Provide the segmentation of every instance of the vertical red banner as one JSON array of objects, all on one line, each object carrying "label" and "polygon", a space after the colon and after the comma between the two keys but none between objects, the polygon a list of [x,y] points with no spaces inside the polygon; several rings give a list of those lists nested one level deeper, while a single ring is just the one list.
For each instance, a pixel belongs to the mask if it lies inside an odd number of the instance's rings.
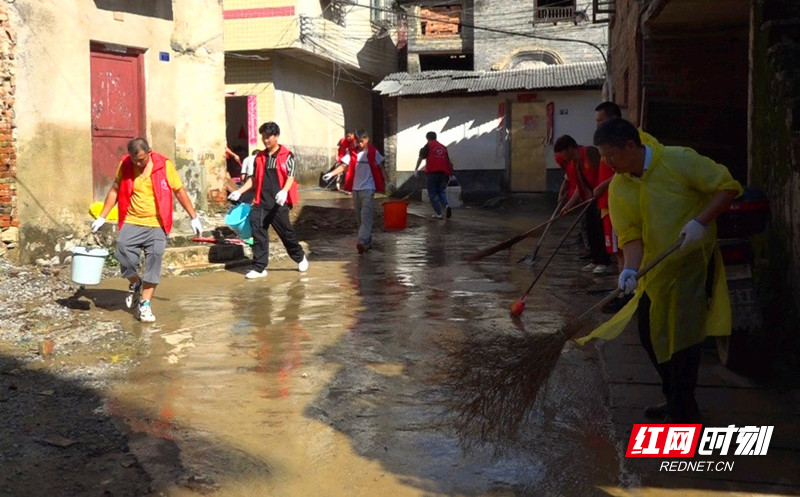
[{"label": "vertical red banner", "polygon": [[248,146],[253,147],[258,145],[258,125],[257,106],[256,95],[247,95],[247,108],[248,130]]}]

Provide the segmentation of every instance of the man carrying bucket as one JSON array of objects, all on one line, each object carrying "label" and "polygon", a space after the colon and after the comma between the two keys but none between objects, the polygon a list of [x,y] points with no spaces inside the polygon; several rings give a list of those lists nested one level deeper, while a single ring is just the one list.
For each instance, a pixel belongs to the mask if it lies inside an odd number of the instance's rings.
[{"label": "man carrying bucket", "polygon": [[421,162],[425,159],[425,172],[428,192],[431,205],[435,211],[432,217],[438,219],[443,219],[442,208],[444,208],[446,218],[450,218],[453,212],[448,204],[446,190],[449,179],[453,174],[453,165],[449,157],[447,147],[437,141],[437,134],[432,131],[426,134],[427,143],[420,150],[418,159],[415,168],[415,173],[419,170]]},{"label": "man carrying bucket", "polygon": [[250,214],[250,225],[253,237],[253,268],[244,276],[248,279],[255,279],[267,276],[267,268],[269,256],[269,237],[268,228],[272,226],[293,261],[297,263],[299,272],[306,272],[309,265],[303,249],[291,224],[289,216],[290,208],[299,202],[299,191],[294,177],[295,161],[294,155],[288,148],[279,144],[280,128],[275,122],[265,122],[258,129],[266,148],[256,156],[254,175],[248,178],[241,187],[230,194],[228,198],[233,201],[239,200],[242,194],[254,188],[255,196]]},{"label": "man carrying bucket", "polygon": [[[129,280],[129,291],[125,301],[127,307],[131,308],[138,303],[138,319],[143,322],[155,322],[150,303],[156,287],[160,280],[162,260],[173,219],[173,193],[191,219],[192,230],[199,236],[202,232],[202,225],[172,161],[151,150],[146,140],[142,138],[134,138],[127,143],[128,154],[123,157],[117,169],[116,179],[108,193],[99,216],[92,224],[92,232],[96,232],[105,224],[108,213],[118,203],[118,226],[120,230],[117,242],[115,256],[119,262],[122,276]],[[138,274],[140,253],[145,250],[145,268],[143,276]]]},{"label": "man carrying bucket", "polygon": [[[355,167],[347,167],[344,189],[348,192],[352,192],[358,235],[356,247],[360,255],[372,248],[372,226],[374,214],[373,200],[376,191],[383,192],[387,188],[393,191],[394,185],[388,181],[389,177],[383,163],[384,158],[378,150],[370,144],[370,138],[366,130],[361,129],[356,132],[357,148],[351,152],[353,156],[350,163]],[[333,170],[322,177],[325,182],[343,172],[346,166],[341,164]]]}]

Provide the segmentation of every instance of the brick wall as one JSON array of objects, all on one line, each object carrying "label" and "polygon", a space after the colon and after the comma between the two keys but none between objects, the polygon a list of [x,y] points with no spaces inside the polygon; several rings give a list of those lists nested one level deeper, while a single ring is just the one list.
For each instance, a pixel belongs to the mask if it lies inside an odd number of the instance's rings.
[{"label": "brick wall", "polygon": [[19,225],[16,208],[16,143],[14,135],[14,110],[15,80],[14,76],[15,58],[15,33],[9,22],[9,18],[4,4],[0,4],[0,229],[7,232],[9,228]]},{"label": "brick wall", "polygon": [[[587,20],[576,25],[571,21],[559,21],[556,25],[552,22],[538,21],[532,25],[534,17],[534,1],[522,2],[515,0],[474,0],[474,25],[533,36],[577,39],[604,45],[608,42],[607,35],[607,24],[603,23],[593,24]],[[549,54],[554,54],[561,63],[572,63],[602,60],[600,52],[588,44],[539,39],[528,36],[517,36],[480,29],[474,29],[474,70],[504,69],[514,55],[523,52],[532,52],[543,51]],[[578,8],[583,8],[586,2],[579,2]],[[591,19],[591,5],[588,14]]]},{"label": "brick wall", "polygon": [[639,25],[640,9],[638,0],[618,0],[616,4],[616,11],[609,25],[610,35],[609,61],[611,78],[610,99],[620,105],[623,111],[623,116],[635,123],[639,124],[640,86],[641,81],[639,65],[641,37]]}]

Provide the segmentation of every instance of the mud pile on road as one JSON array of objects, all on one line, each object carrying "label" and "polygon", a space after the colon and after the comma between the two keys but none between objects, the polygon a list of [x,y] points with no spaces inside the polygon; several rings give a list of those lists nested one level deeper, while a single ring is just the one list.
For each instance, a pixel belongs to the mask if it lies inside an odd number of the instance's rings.
[{"label": "mud pile on road", "polygon": [[150,490],[151,480],[129,451],[125,430],[110,414],[103,393],[111,381],[123,374],[141,341],[123,330],[119,322],[103,320],[93,309],[93,302],[76,294],[79,287],[69,280],[69,266],[20,266],[0,258],[0,355],[0,409],[4,420],[0,429],[0,487],[13,495],[134,495],[142,495]]}]

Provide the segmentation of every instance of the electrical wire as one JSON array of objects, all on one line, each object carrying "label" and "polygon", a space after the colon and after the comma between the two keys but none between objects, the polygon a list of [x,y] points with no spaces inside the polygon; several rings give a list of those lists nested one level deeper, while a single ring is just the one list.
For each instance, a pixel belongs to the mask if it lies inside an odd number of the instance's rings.
[{"label": "electrical wire", "polygon": [[[607,69],[608,61],[605,53],[599,44],[583,40],[558,37],[548,37],[531,34],[505,30],[497,28],[493,28],[460,22],[449,21],[441,20],[440,22],[445,24],[460,25],[464,27],[511,36],[517,36],[540,40],[566,42],[588,45],[597,50],[600,54]],[[396,13],[394,10],[364,5],[345,1],[343,3],[358,7],[385,12]],[[404,15],[408,18],[423,19],[423,17],[418,15],[412,14],[406,11]]]}]

